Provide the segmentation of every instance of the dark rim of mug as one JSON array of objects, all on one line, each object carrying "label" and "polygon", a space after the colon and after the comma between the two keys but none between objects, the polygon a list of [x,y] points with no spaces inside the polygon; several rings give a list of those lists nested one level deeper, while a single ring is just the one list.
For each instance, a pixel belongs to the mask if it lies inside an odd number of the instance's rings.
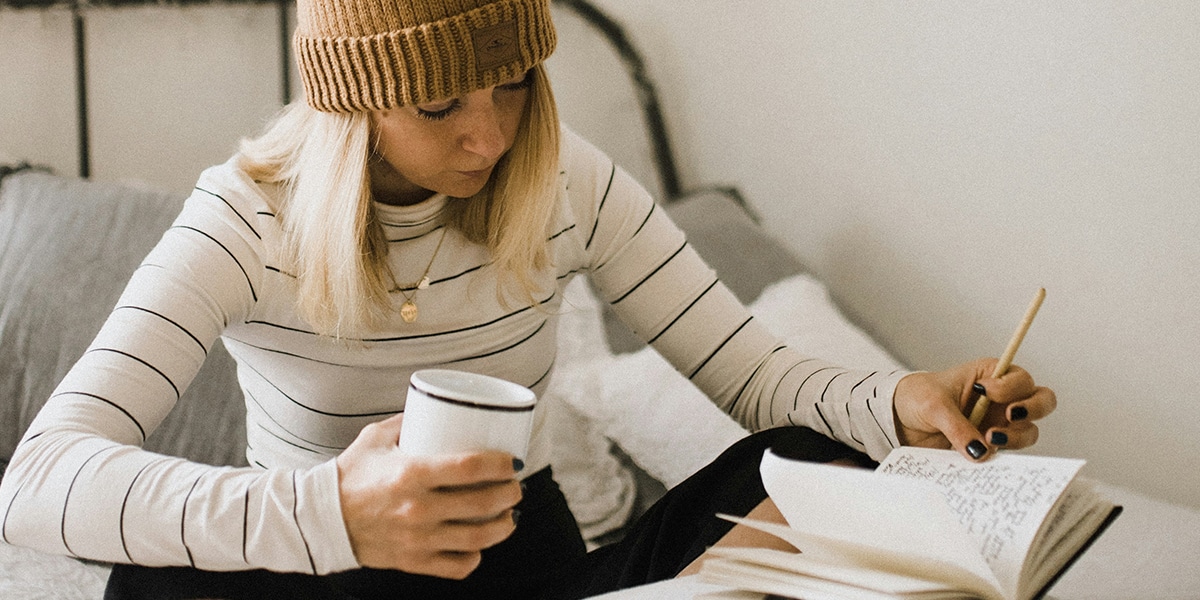
[{"label": "dark rim of mug", "polygon": [[410,382],[410,387],[431,398],[448,403],[473,408],[503,412],[526,412],[534,410],[536,403],[532,403],[526,406],[515,406],[484,404],[460,399],[446,397],[420,388]]}]

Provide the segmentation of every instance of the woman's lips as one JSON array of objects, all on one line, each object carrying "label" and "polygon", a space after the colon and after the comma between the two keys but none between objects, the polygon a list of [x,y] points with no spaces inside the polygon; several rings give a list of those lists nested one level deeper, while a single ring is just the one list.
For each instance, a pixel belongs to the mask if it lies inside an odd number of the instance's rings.
[{"label": "woman's lips", "polygon": [[493,167],[489,167],[484,169],[468,171],[458,171],[458,173],[468,178],[472,179],[485,177],[489,175]]}]

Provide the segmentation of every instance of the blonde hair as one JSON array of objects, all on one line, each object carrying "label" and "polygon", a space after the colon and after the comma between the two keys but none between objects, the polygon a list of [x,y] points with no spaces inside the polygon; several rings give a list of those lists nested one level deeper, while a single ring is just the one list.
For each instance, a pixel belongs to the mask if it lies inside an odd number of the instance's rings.
[{"label": "blonde hair", "polygon": [[[242,141],[238,165],[257,181],[284,186],[283,202],[276,208],[284,230],[283,258],[298,281],[297,311],[319,333],[339,338],[369,330],[394,316],[389,292],[394,282],[387,260],[388,246],[372,202],[368,164],[371,157],[371,126],[369,112],[324,113],[298,101],[285,108],[262,136]],[[487,246],[503,285],[496,291],[502,301],[513,286],[520,300],[533,304],[537,289],[536,274],[550,267],[547,239],[557,204],[559,126],[554,97],[543,66],[533,67],[533,85],[512,147],[498,164],[489,183],[474,197],[447,204],[448,225],[461,231],[467,239]]]}]

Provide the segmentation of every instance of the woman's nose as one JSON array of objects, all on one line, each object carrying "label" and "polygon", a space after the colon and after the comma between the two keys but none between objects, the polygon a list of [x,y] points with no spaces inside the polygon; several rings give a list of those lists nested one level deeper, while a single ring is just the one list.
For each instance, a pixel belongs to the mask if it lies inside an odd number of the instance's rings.
[{"label": "woman's nose", "polygon": [[491,102],[477,103],[477,109],[471,112],[471,118],[467,119],[467,126],[462,135],[462,149],[486,158],[491,162],[498,160],[504,152],[507,146],[502,125],[501,115],[498,106]]}]

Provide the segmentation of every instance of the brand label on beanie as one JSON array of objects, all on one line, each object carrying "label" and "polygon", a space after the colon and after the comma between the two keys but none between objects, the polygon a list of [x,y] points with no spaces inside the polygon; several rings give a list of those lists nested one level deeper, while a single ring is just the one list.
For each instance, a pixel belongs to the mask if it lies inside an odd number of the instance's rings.
[{"label": "brand label on beanie", "polygon": [[520,57],[518,42],[518,29],[515,21],[510,21],[474,31],[472,37],[477,72],[482,72],[516,60]]}]

